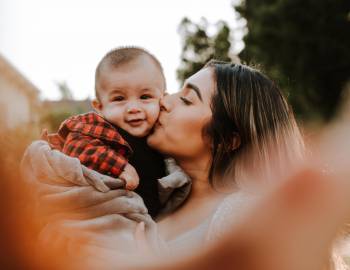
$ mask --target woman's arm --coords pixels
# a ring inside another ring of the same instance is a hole
[[[37,202],[37,214],[42,226],[40,237],[43,243],[57,243],[62,242],[56,239],[66,239],[63,242],[75,242],[82,237],[88,242],[98,246],[113,248],[127,248],[134,245],[133,236],[137,223],[134,219],[128,218],[127,214],[147,215],[147,210],[141,197],[133,192],[118,188],[124,184],[121,180],[100,174],[81,165],[78,159],[69,157],[55,150],[51,150],[46,141],[36,141],[29,146],[22,160],[21,168],[23,179],[32,191]],[[97,191],[101,189],[106,192]]]
[[[159,257],[153,256],[147,251],[143,258],[141,253],[139,261],[131,261],[117,269],[168,270],[222,269],[267,270],[275,269],[304,270],[334,269],[328,267],[330,255],[329,251],[336,232],[343,223],[347,221],[350,211],[348,200],[350,193],[349,181],[340,180],[335,176],[325,176],[312,169],[305,168],[294,175],[281,187],[263,197],[260,204],[254,209],[236,226],[227,232],[225,236],[216,243],[212,242],[209,246],[196,250],[192,255],[179,257],[175,254]],[[112,256],[107,256],[101,266],[108,268],[116,263]],[[147,242],[142,233],[142,228],[138,228],[138,238],[147,249]],[[99,255],[103,257],[103,250]]]

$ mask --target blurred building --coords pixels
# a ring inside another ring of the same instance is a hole
[[[0,54],[0,131],[7,130],[5,129],[25,128],[30,125],[37,124],[39,120],[38,108],[39,106],[39,90],[27,79],[8,61]]]

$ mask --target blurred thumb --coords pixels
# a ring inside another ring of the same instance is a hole
[[[49,141],[48,140],[48,130],[47,129],[43,129],[40,135],[41,140]]]
[[[145,230],[145,224],[143,221],[137,224],[134,235],[136,243],[138,250],[145,254],[149,255],[151,254],[151,250],[147,241]]]

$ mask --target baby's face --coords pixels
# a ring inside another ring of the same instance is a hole
[[[142,137],[147,136],[158,118],[160,109],[159,102],[164,93],[165,83],[164,78],[160,70],[150,58],[141,56],[137,59],[118,68],[106,70],[101,74],[99,82],[100,106],[97,110],[110,122],[123,129],[130,134],[136,137]]]

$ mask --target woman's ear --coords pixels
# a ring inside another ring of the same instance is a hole
[[[94,110],[98,111],[96,112],[101,112],[102,108],[102,105],[100,101],[96,99],[93,99],[91,103],[92,106]]]
[[[235,131],[232,138],[231,151],[233,151],[239,148],[241,144],[241,140],[240,135],[236,132]]]

